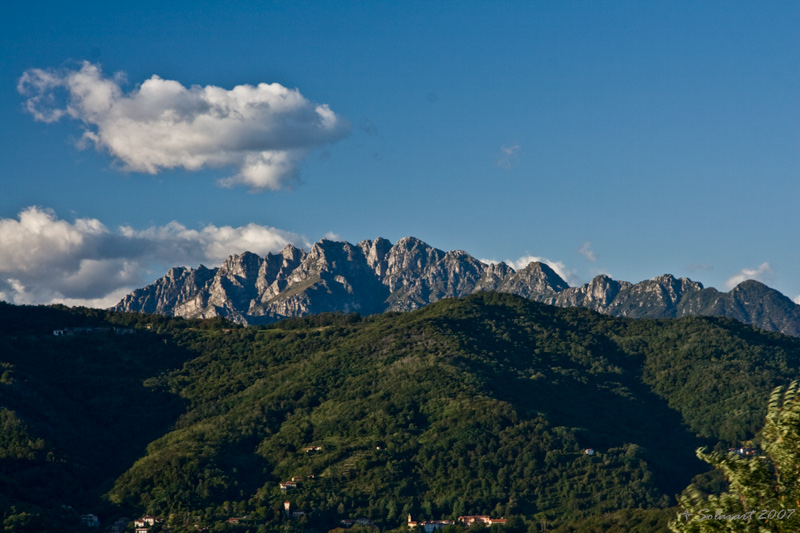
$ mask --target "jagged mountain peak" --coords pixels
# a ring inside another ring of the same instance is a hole
[[[260,267],[264,260],[259,255],[246,251],[240,254],[229,256],[223,263],[219,269],[220,273],[228,274],[246,278],[256,275]]]
[[[408,236],[398,240],[395,244],[396,247],[403,248],[411,248],[417,246],[430,247],[427,243],[413,236]]]
[[[381,237],[379,237],[373,240],[366,239],[355,245],[365,251],[365,254],[374,253],[380,258],[384,257],[394,245],[389,240]]]
[[[533,261],[517,272],[538,273],[547,278],[547,279],[552,285],[555,290],[562,290],[568,288],[569,286],[555,271],[554,269],[547,264],[539,261]]]
[[[604,273],[603,273],[594,277],[589,283],[590,286],[595,285],[602,285],[607,284],[614,281],[611,277]]]
[[[545,295],[560,292],[570,287],[549,265],[536,261],[515,272],[512,268],[509,274],[500,288],[501,291],[516,294],[528,298],[534,298],[535,295]]]
[[[541,302],[564,307],[580,306],[616,316],[663,318],[696,315],[725,316],[768,329],[800,337],[800,307],[783,295],[761,283],[751,280],[743,282],[726,294],[689,279],[666,274],[634,284],[601,274],[582,286],[572,288],[547,264],[534,261],[517,271],[505,263],[483,263],[461,249],[445,252],[409,235],[393,243],[380,237],[355,244],[324,239],[314,244],[307,252],[289,243],[279,254],[268,253],[264,258],[250,252],[230,256],[217,269],[176,267],[154,283],[127,295],[114,309],[190,317],[225,316],[240,323],[257,324],[288,317],[331,311],[355,311],[364,314],[415,309],[444,298],[459,297],[483,291],[508,292]]]
[[[305,255],[305,251],[297,247],[290,243],[281,251],[280,255],[287,260],[296,260],[304,255]],[[267,256],[272,255],[271,253]]]
[[[334,256],[343,252],[351,245],[348,243],[340,241],[334,241],[327,239],[322,239],[312,245],[307,255],[308,258],[322,258],[328,256]]]
[[[367,261],[368,266],[381,276],[385,273],[386,266],[385,261],[393,246],[389,240],[379,237],[374,240],[366,240],[359,242],[357,246],[362,249]]]
[[[677,278],[671,274],[664,274],[649,280],[664,286],[668,286],[679,287],[683,290],[699,290],[704,288],[702,283],[694,281],[688,278],[680,277],[682,278]]]
[[[730,292],[762,292],[771,290],[768,286],[761,282],[757,280],[752,279],[748,279],[741,282],[734,287]]]
[[[164,277],[164,278],[170,280],[180,279],[189,269],[186,267],[181,266],[179,267],[171,267]],[[204,267],[201,264],[200,267]]]

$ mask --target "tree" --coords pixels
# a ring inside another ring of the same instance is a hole
[[[522,517],[517,515],[518,516],[510,516],[507,520],[505,527],[505,531],[508,533],[523,533],[527,530],[526,525]]]
[[[735,532],[781,532],[786,533],[800,531],[800,393],[798,381],[794,381],[787,387],[778,387],[772,393],[762,434],[762,455],[742,456],[735,454],[706,453],[702,448],[697,451],[698,457],[721,470],[729,483],[729,490],[718,496],[702,494],[694,485],[690,486],[678,500],[684,511],[677,519],[669,524],[671,531],[678,533]]]

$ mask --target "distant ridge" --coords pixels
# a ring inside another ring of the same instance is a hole
[[[669,318],[699,315],[728,317],[766,330],[800,337],[800,307],[781,293],[757,281],[746,280],[727,293],[704,287],[700,283],[667,274],[635,284],[601,275],[579,287],[571,287],[546,264],[535,261],[517,272],[505,263],[484,264],[463,251],[443,252],[414,237],[406,237],[393,244],[385,239],[366,240],[356,244],[321,239],[306,252],[289,244],[280,254],[269,254],[264,258],[249,252],[231,256],[217,269],[175,267],[153,283],[126,296],[112,309],[193,318],[224,317],[240,324],[263,324],[286,318],[333,311],[356,312],[366,315],[388,311],[410,311],[445,298],[460,297],[483,291],[505,292],[560,307],[586,307],[608,315],[636,318]]]

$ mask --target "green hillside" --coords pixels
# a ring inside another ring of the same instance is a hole
[[[587,310],[554,308],[509,295],[486,293],[458,300],[445,300],[414,312],[373,316],[321,315],[244,329],[222,321],[199,322],[144,315],[0,305],[0,424],[0,499],[7,531],[80,531],[77,515],[93,511],[106,525],[118,517],[149,513],[166,518],[173,531],[197,531],[196,526],[244,532],[335,528],[342,518],[370,517],[382,530],[401,527],[409,513],[416,519],[453,518],[467,513],[510,517],[508,531],[538,529],[543,522],[560,531],[602,531],[623,521],[630,531],[657,531],[670,517],[676,494],[707,468],[693,454],[700,444],[723,447],[751,438],[761,425],[771,388],[799,377],[800,340],[764,332],[727,320],[707,318],[635,321],[604,316]],[[106,331],[54,337],[52,329],[89,325],[134,329],[134,333]],[[306,514],[291,521],[284,514],[283,501]],[[278,483],[301,477],[298,486],[283,493]],[[224,523],[230,517],[243,517],[238,525]],[[714,476],[704,476],[707,487],[714,487]]]

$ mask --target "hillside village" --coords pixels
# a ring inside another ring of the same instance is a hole
[[[30,333],[6,332],[1,384],[6,433],[14,436],[3,452],[25,454],[18,474],[52,479],[51,500],[9,485],[2,494],[50,505],[40,516],[66,528],[131,533],[181,532],[291,529],[372,528],[426,532],[481,526],[497,529],[536,528],[543,517],[556,527],[621,509],[641,509],[641,519],[665,513],[671,497],[700,472],[692,461],[700,432],[710,436],[707,441],[744,458],[763,455],[751,439],[764,420],[757,407],[773,385],[797,376],[800,341],[711,318],[656,321],[621,320],[581,310],[565,310],[498,293],[486,293],[459,300],[446,300],[412,313],[372,316],[320,315],[257,328],[233,327],[221,320],[202,322],[129,314],[92,315],[80,310],[5,307],[7,324],[29,315]],[[680,375],[721,376],[712,392],[702,380],[683,383]],[[28,509],[12,512],[6,520],[28,519]],[[63,419],[51,436],[38,429]],[[93,417],[86,417],[85,398],[93,399]],[[47,461],[50,450],[71,462]],[[88,514],[60,512],[63,503]],[[125,433],[139,422],[145,433]],[[690,428],[665,435],[663,427]],[[74,475],[87,464],[86,481]],[[732,359],[742,371],[725,371]],[[39,406],[23,399],[36,397],[46,400]],[[726,405],[743,405],[749,408],[730,412]],[[90,488],[75,496],[82,482]],[[165,499],[152,501],[155,489]]]
[[[409,529],[414,530],[418,529],[427,533],[431,533],[444,527],[458,524],[468,528],[477,525],[488,527],[495,525],[505,525],[508,521],[504,518],[493,518],[488,515],[468,515],[460,516],[455,520],[413,520],[411,515],[409,514],[404,525]],[[150,515],[143,515],[133,521],[134,533],[152,533],[156,527],[164,523],[164,519]],[[339,525],[349,528],[356,525],[375,527],[375,521],[362,517],[360,518],[347,518],[339,520]],[[305,516],[306,512],[297,510],[291,511],[291,503],[287,499],[284,503],[285,516],[291,520],[297,520]],[[129,519],[123,518],[116,521],[107,530],[112,533],[124,533],[130,524]],[[230,526],[244,526],[253,523],[248,515],[228,518],[225,523]],[[98,517],[94,515],[83,515],[82,520],[85,526],[99,529],[100,525]],[[202,526],[198,525],[198,531],[208,531]],[[168,531],[169,528],[158,527],[160,531]]]

